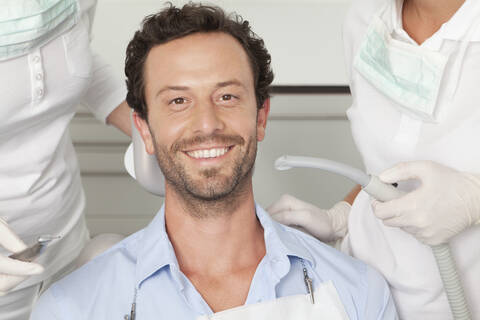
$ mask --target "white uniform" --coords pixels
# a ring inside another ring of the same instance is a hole
[[[402,108],[379,91],[353,66],[353,61],[364,39],[368,27],[374,16],[381,11],[380,18],[390,30],[394,40],[416,44],[402,28],[401,8],[403,0],[356,0],[346,19],[344,34],[347,68],[350,78],[353,103],[347,114],[350,121],[353,137],[369,173],[378,174],[402,161],[423,160],[432,160],[458,170],[474,173],[480,173],[480,1],[468,0],[440,30],[420,46],[449,56],[440,87],[436,108],[437,119],[433,122],[420,120],[402,111]],[[354,256],[377,268],[389,282],[401,319],[452,319],[435,260],[430,249],[400,229],[387,227],[372,213],[369,197],[363,192],[355,199],[349,219],[349,234],[343,244],[344,249]],[[480,229],[477,225],[453,239],[451,244],[464,281],[464,285],[474,319],[480,319]]]
[[[37,261],[45,267],[45,272],[39,276],[31,277],[19,285],[16,289],[30,287],[50,277],[69,264],[79,253],[88,238],[84,216],[85,200],[80,178],[79,168],[68,127],[79,103],[86,105],[100,121],[104,121],[111,111],[124,100],[126,91],[120,78],[114,77],[111,68],[91,53],[89,33],[96,1],[79,0],[79,21],[75,26],[27,55],[0,62],[0,215],[27,244],[31,244],[35,237],[42,234],[62,235],[63,239],[52,245]],[[0,254],[9,254],[2,250]]]

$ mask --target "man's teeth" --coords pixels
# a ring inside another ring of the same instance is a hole
[[[204,150],[199,150],[191,151],[187,152],[188,155],[192,157],[197,159],[206,158],[213,158],[218,157],[223,155],[228,151],[228,147],[224,147],[226,148],[219,148]]]

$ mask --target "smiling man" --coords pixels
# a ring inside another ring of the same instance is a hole
[[[149,226],[126,239],[96,259],[54,285],[42,296],[31,319],[180,319],[321,319],[396,319],[396,314],[388,287],[381,276],[363,263],[346,256],[303,233],[272,221],[266,212],[253,201],[252,176],[258,142],[264,139],[269,109],[268,88],[273,79],[269,55],[262,40],[251,31],[248,23],[235,15],[226,16],[220,8],[189,4],[181,8],[170,7],[145,19],[141,30],[136,33],[127,50],[126,70],[128,91],[127,101],[134,109],[134,121],[144,141],[148,153],[155,154],[165,177],[165,203]]]

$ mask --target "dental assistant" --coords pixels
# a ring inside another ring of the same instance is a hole
[[[452,319],[437,267],[429,245],[450,242],[462,278],[473,319],[480,319],[480,165],[480,151],[478,144],[480,127],[480,0],[355,0],[346,20],[344,31],[345,53],[353,102],[347,113],[356,145],[362,156],[367,172],[377,175],[385,182],[400,182],[399,187],[409,193],[405,197],[385,203],[374,202],[363,192],[350,198],[355,199],[351,208],[344,200],[328,211],[286,195],[268,209],[274,218],[283,223],[302,226],[323,241],[343,239],[341,245],[343,250],[375,267],[389,282],[401,319]]]
[[[0,2],[0,219],[0,320],[27,320],[33,304],[42,288],[46,288],[51,280],[72,269],[73,262],[89,238],[84,216],[85,198],[80,179],[80,170],[69,132],[68,126],[75,113],[76,106],[80,103],[88,107],[99,120],[114,125],[130,136],[128,105],[124,102],[126,91],[120,77],[114,76],[111,68],[90,50],[90,31],[97,1],[79,0],[60,0],[24,1],[8,0]],[[42,234],[59,235],[61,239],[51,244],[35,263],[22,262],[8,258],[9,253],[20,251]]]

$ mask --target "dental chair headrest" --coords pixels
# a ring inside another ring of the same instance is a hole
[[[151,193],[160,196],[164,196],[165,194],[164,177],[158,164],[156,157],[147,153],[145,150],[145,146],[140,134],[134,124],[132,119],[132,141],[127,150],[124,157],[124,164],[127,171],[142,187]]]

